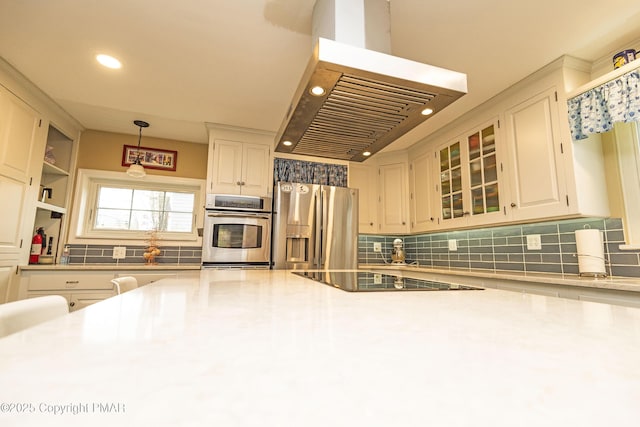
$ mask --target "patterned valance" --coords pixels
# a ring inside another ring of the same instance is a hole
[[[348,168],[344,165],[328,164],[304,161],[280,158],[274,158],[274,181],[296,182],[301,183],[327,185],[347,187],[347,178]]]
[[[621,122],[640,121],[640,70],[635,70],[583,93],[568,100],[569,120],[573,139],[578,140],[587,138],[589,134],[606,132],[612,129],[615,122]]]

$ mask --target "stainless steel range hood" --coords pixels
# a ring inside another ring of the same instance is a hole
[[[378,51],[318,36],[313,53],[275,140],[277,152],[298,154],[353,161],[362,161],[379,151],[465,94],[467,89],[465,74],[397,57]],[[388,19],[388,2],[384,0],[318,0],[314,14],[314,23],[319,3],[328,3],[334,30],[341,25],[350,28],[375,28],[388,29],[388,25],[353,25],[354,9],[342,9],[338,3],[362,3],[360,10],[366,10],[366,4],[384,2],[387,12],[386,17],[382,13],[382,19]],[[322,87],[325,92],[319,96],[311,94],[314,87]],[[341,19],[340,13],[349,14],[347,19]],[[378,8],[375,15],[379,20],[381,15]],[[363,21],[371,16],[363,13]],[[352,41],[352,36],[345,36],[348,41]],[[372,39],[365,35],[362,40]],[[379,32],[376,40],[381,40]]]

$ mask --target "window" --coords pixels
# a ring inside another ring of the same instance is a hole
[[[72,221],[74,236],[70,236],[71,241],[87,243],[86,239],[143,240],[147,238],[149,230],[157,230],[162,239],[189,242],[198,241],[198,228],[202,226],[203,211],[201,212],[204,188],[204,180],[148,175],[144,180],[132,179],[123,173],[91,170],[79,170]]]
[[[192,232],[195,193],[185,192],[140,189],[99,185],[93,227],[97,230],[118,230],[141,231],[155,230],[165,232]]]

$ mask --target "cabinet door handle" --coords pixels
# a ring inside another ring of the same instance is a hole
[[[513,202],[509,205],[513,208],[517,206],[515,202],[514,204]]]
[[[69,306],[70,304],[70,307],[74,307],[75,306],[75,302],[71,301],[73,302],[70,302]]]
[[[243,184],[239,181],[237,181],[236,184],[237,185],[239,186]]]
[[[76,280],[74,281],[67,281],[64,283],[69,284],[77,284],[80,282]]]

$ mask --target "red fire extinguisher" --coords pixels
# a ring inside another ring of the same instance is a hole
[[[39,227],[36,232],[36,233],[32,239],[31,250],[29,260],[29,264],[37,264],[42,250],[44,231],[43,227]]]

